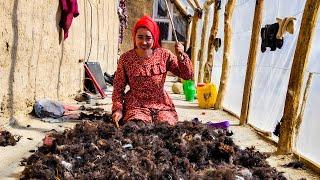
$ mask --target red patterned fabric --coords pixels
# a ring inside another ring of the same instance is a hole
[[[134,47],[135,45],[135,37],[137,29],[143,27],[147,28],[151,33],[153,36],[154,40],[153,49],[161,47],[160,46],[159,41],[160,31],[158,26],[156,22],[152,20],[153,19],[148,16],[144,16],[138,20],[135,25],[132,33],[133,37]]]
[[[167,122],[172,125],[173,125],[177,122],[178,118],[174,105],[171,99],[164,89],[164,85],[167,71],[170,71],[174,74],[184,79],[193,79],[193,71],[191,62],[188,56],[183,53],[184,61],[178,61],[177,57],[171,52],[163,48],[157,48],[153,51],[153,55],[149,58],[139,58],[134,49],[127,52],[120,57],[115,75],[113,87],[112,102],[113,100],[112,113],[119,110],[123,111],[125,121],[137,119],[146,122]],[[129,85],[130,89],[127,93],[124,93],[126,85]]]

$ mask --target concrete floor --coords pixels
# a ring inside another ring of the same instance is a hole
[[[274,155],[276,148],[273,144],[266,142],[249,127],[238,126],[238,119],[223,111],[208,109],[198,109],[197,101],[191,102],[185,101],[183,95],[172,94],[171,92],[172,79],[168,79],[166,86],[167,91],[169,92],[176,106],[180,121],[189,120],[196,117],[203,122],[212,121],[219,122],[217,121],[229,120],[232,125],[231,129],[234,133],[233,138],[236,144],[243,148],[253,146],[255,146],[258,151],[270,153],[272,154],[268,161],[272,167],[276,167],[279,171],[284,172],[286,177],[289,179],[298,179],[302,178],[311,179],[320,179],[320,176],[309,170],[299,170],[281,167],[281,165],[285,164],[293,160],[291,156],[280,156]],[[14,146],[0,147],[0,179],[19,179],[20,174],[24,167],[19,165],[22,158],[26,158],[32,154],[28,150],[33,150],[42,144],[42,138],[44,137],[45,133],[53,129],[58,131],[62,131],[67,128],[72,128],[77,122],[51,123],[47,123],[43,122],[38,119],[28,116],[18,117],[17,125],[13,127],[7,125],[1,128],[8,130],[13,134],[22,136],[21,140]],[[108,92],[105,100],[97,102],[103,105],[106,111],[110,111],[111,105],[111,92]],[[26,126],[30,124],[30,128]],[[26,138],[33,138],[30,140]]]

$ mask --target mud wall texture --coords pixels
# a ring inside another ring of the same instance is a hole
[[[120,46],[120,52],[123,53],[133,48],[132,34],[132,30],[137,20],[144,15],[148,15],[152,17],[153,7],[154,0],[127,0],[126,3],[128,15],[128,28],[125,30],[123,42]]]
[[[36,99],[45,98],[49,98],[59,100],[72,96],[82,89],[82,85],[84,73],[83,66],[83,62],[87,60],[100,62],[102,71],[113,73],[116,67],[118,55],[118,36],[119,22],[117,12],[118,1],[110,0],[84,0],[78,1],[79,11],[80,15],[73,20],[69,33],[69,37],[64,41],[60,41],[63,37],[63,33],[59,27],[59,23],[61,14],[61,7],[59,7],[59,0],[43,0],[39,1],[23,0],[0,1],[1,8],[0,15],[0,95],[0,106],[1,112],[0,117],[6,117],[10,118],[28,110]]]

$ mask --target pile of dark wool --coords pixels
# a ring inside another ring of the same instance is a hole
[[[147,125],[141,122],[128,122],[118,129],[115,126],[111,121],[85,121],[76,125],[73,130],[66,130],[62,133],[55,133],[51,135],[54,137],[54,144],[51,148],[45,147],[41,147],[32,155],[21,163],[26,166],[22,174],[21,179],[28,179],[32,178],[41,179],[178,179],[278,179],[286,179],[283,175],[270,166],[266,161],[267,155],[256,151],[252,148],[248,148],[243,150],[236,146],[231,138],[226,135],[226,131],[222,129],[218,129],[208,128],[204,123],[180,122],[174,127],[165,124]]]
[[[0,146],[6,146],[10,145],[13,146],[17,144],[15,143],[19,141],[21,137],[19,137],[15,138],[9,131],[0,131]]]

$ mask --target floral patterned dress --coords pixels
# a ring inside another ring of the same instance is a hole
[[[135,50],[133,49],[125,53],[120,57],[115,75],[113,86],[114,87],[112,97],[113,104],[112,107],[112,112],[120,110],[124,113],[124,121],[137,120],[141,120],[147,123],[158,122],[166,122],[173,126],[178,120],[177,112],[175,111],[175,107],[169,95],[165,92],[164,87],[167,71],[170,71],[174,74],[184,79],[193,79],[193,71],[191,62],[189,58],[186,54],[183,54],[184,60],[180,62],[177,58],[171,51],[163,48],[157,48],[153,51],[153,55],[149,58],[144,58],[138,57]],[[130,90],[125,93],[125,86],[129,84]]]

